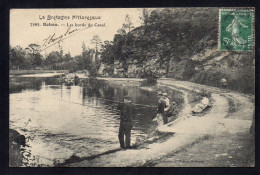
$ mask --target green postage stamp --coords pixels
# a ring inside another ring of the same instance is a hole
[[[252,51],[254,47],[253,48],[254,42],[254,11],[253,9],[249,10],[240,9],[220,9],[219,12],[219,49],[222,51],[232,50],[237,51]]]

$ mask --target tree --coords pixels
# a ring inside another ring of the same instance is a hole
[[[64,61],[68,61],[72,59],[72,57],[69,51],[66,55],[65,53],[63,60],[64,58]]]
[[[41,50],[41,46],[37,44],[31,44],[24,50],[26,50],[31,61],[33,67],[35,68],[37,66],[41,66],[42,64],[43,57],[40,53]]]
[[[125,22],[122,26],[122,28],[118,30],[118,34],[115,35],[114,40],[116,45],[116,49],[115,49],[118,55],[117,57],[120,62],[122,62],[124,71],[124,73],[126,73],[128,69],[127,61],[128,61],[132,52],[132,48],[131,44],[133,43],[134,44],[132,41],[133,37],[130,33],[131,29],[135,28],[134,27],[131,19],[129,15],[127,14],[125,18]],[[126,30],[128,31],[127,36],[126,34]]]
[[[94,52],[94,51],[93,49],[89,49],[87,50],[86,50],[82,52],[82,56],[81,59],[80,64],[82,64],[84,70],[85,69],[90,70],[91,69],[93,65],[92,64],[92,60]]]
[[[61,44],[59,42],[58,48],[59,46],[60,54],[60,61],[63,61],[63,49]]]
[[[33,57],[33,63],[32,64],[34,68],[38,66],[41,66],[42,64],[43,58],[41,54],[39,53],[37,53],[33,55],[34,59]]]
[[[41,49],[40,45],[36,44],[31,44],[24,50],[26,50],[34,54],[38,53],[42,50]]]
[[[142,25],[146,27],[148,24],[149,17],[149,13],[148,9],[144,8],[142,10],[142,14],[139,18],[141,19],[143,24]]]
[[[129,30],[128,31],[128,32],[132,31],[130,30],[134,28],[134,27],[131,19],[129,15],[127,14],[125,18],[125,22],[127,23],[124,23],[122,28],[125,29]]]
[[[125,29],[123,28],[119,28],[121,29],[118,29],[117,33],[121,35],[125,35],[126,33]]]
[[[102,42],[101,41],[100,37],[98,35],[94,35],[92,39],[91,40],[91,44],[94,44],[95,46],[95,61],[99,60],[98,59],[98,50]]]
[[[160,21],[160,16],[157,10],[153,10],[150,15],[150,16],[147,21],[148,24],[155,24]]]
[[[61,57],[60,52],[56,51],[52,51],[54,52],[49,53],[47,57],[44,62],[46,66],[52,67],[52,69],[57,66],[57,63],[59,63]]]
[[[82,42],[82,48],[83,52],[86,51],[86,47],[84,42]]]
[[[26,59],[25,54],[26,54],[25,50],[24,50],[19,46],[13,47],[9,46],[9,68],[25,68],[26,66]]]
[[[105,41],[104,44],[101,45],[101,54],[100,52],[101,58],[101,62],[105,63],[106,64],[114,64],[114,60],[116,57],[116,48],[114,44],[114,42],[110,41]]]

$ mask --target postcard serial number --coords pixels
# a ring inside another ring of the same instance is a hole
[[[32,27],[36,27],[41,26],[40,23],[30,23],[31,28]]]
[[[41,23],[30,23],[30,26],[33,27],[47,26],[60,26],[56,23],[45,23],[39,24]]]

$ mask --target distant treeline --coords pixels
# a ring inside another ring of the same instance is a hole
[[[99,62],[95,60],[95,49],[88,49],[84,48],[81,55],[73,57],[69,53],[63,54],[63,50],[51,52],[44,58],[40,51],[40,46],[35,44],[30,44],[25,50],[19,46],[13,47],[10,46],[9,55],[9,70],[32,70],[36,69],[41,70],[39,69],[54,70],[68,70],[72,72],[79,70],[87,70],[94,75],[97,71],[99,67]]]

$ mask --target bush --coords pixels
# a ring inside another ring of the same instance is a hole
[[[145,80],[141,82],[141,86],[153,86],[157,84],[157,77],[153,76],[148,76]]]
[[[255,90],[254,86],[255,78],[254,72],[254,68],[249,66],[245,66],[247,67],[242,67],[238,68],[234,67],[235,68],[213,68],[208,70],[204,70],[200,71],[194,75],[191,79],[192,82],[194,82],[211,86],[219,87],[224,88],[222,82],[221,84],[221,79],[226,78],[227,82],[226,88],[232,90],[238,91],[243,93],[247,93],[254,94],[254,90]]]

